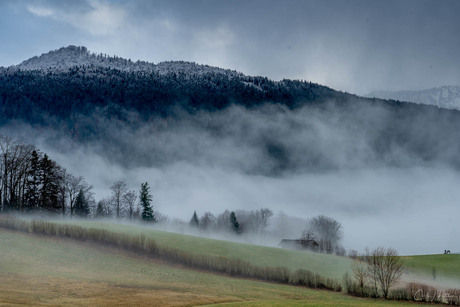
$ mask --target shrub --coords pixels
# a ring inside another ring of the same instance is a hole
[[[342,286],[337,280],[329,278],[325,278],[319,275],[307,270],[302,269],[298,269],[292,273],[289,278],[289,283],[295,285],[305,286],[311,288],[327,289],[328,290],[339,292],[342,290]]]
[[[460,306],[460,289],[449,289],[445,291],[445,296],[447,304],[456,306]]]
[[[389,292],[389,299],[392,300],[404,301],[408,301],[411,300],[411,296],[408,289],[406,288],[398,288],[400,289],[395,289]]]
[[[29,223],[26,221],[18,219],[14,216],[1,214],[0,217],[0,226],[8,229],[25,231],[29,231]]]
[[[306,287],[316,288],[316,280],[314,274],[310,271],[304,269],[300,269],[295,271],[291,274],[291,275],[289,279],[289,283],[295,285],[308,286]]]
[[[365,285],[365,286],[361,287],[360,284],[352,279],[351,278],[348,273],[346,273],[343,278],[343,283],[345,287],[345,290],[348,294],[359,297],[377,297],[377,294],[376,294],[374,289]]]

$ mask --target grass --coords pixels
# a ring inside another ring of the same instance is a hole
[[[302,268],[321,275],[341,280],[346,271],[351,275],[351,259],[332,255],[294,251],[276,248],[239,243],[205,238],[156,230],[143,226],[117,224],[108,222],[81,221],[77,222],[70,222],[86,227],[92,227],[106,229],[111,231],[138,235],[142,233],[161,244],[179,248],[189,252],[222,256],[244,260],[256,265],[269,266],[284,266],[292,270]],[[414,280],[443,288],[460,288],[460,255],[450,254],[452,255],[435,255],[403,256],[404,262],[408,273],[403,277],[409,281]],[[432,267],[436,267],[437,280],[432,280]]]
[[[436,255],[429,255],[411,256],[407,256],[403,257],[405,265],[409,271],[413,275],[419,275],[426,278],[432,278],[432,272],[433,268],[436,268],[436,274],[437,278],[441,278],[456,279],[458,282],[457,287],[460,287],[460,254],[440,254]]]
[[[260,246],[205,238],[187,235],[156,230],[147,227],[100,222],[83,221],[79,222],[70,222],[81,226],[99,228],[115,232],[126,233],[132,235],[138,235],[141,233],[153,239],[160,244],[181,249],[185,251],[194,253],[228,257],[241,259],[255,265],[276,267],[283,266],[289,269],[294,270],[302,268],[326,277],[341,279],[345,273],[350,271],[351,265],[351,259],[344,257],[340,257],[333,255],[314,253],[295,251],[272,247]]]
[[[172,306],[213,305],[218,306],[405,306],[412,306],[413,304],[354,298],[343,294],[251,280],[234,278],[187,269],[180,266],[172,266],[113,248],[50,237],[39,236],[0,229],[0,305],[14,305],[18,304],[31,305],[141,305]]]

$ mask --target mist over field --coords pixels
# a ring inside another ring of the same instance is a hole
[[[105,135],[98,140],[80,143],[58,131],[40,130],[16,123],[3,131],[37,146],[73,174],[84,176],[93,187],[97,200],[110,195],[110,186],[117,180],[123,180],[129,188],[138,191],[141,183],[147,181],[152,188],[154,209],[170,217],[189,221],[195,209],[199,215],[207,211],[218,214],[225,210],[270,208],[278,216],[280,211],[290,216],[306,219],[322,214],[333,218],[342,223],[344,230],[343,247],[360,251],[380,246],[396,248],[401,254],[420,254],[441,253],[446,249],[460,251],[458,244],[459,232],[456,219],[460,213],[458,202],[460,198],[460,171],[455,167],[458,144],[453,143],[456,131],[446,131],[442,125],[430,130],[432,135],[418,134],[429,119],[429,114],[418,122],[404,123],[408,137],[400,141],[387,142],[384,138],[387,132],[395,123],[386,109],[380,106],[340,107],[332,103],[318,107],[305,107],[294,110],[272,104],[250,109],[238,106],[214,112],[201,111],[191,114],[179,111],[169,118],[155,119],[136,126],[137,114],[127,113],[128,122],[106,119],[96,114],[91,118],[81,118],[83,128],[85,121],[96,122]],[[276,215],[271,228],[276,226]]]

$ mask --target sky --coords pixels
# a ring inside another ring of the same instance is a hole
[[[344,1],[338,0],[302,1],[240,0],[227,1],[215,0],[170,0],[164,1],[134,0],[130,1],[88,0],[61,1],[57,0],[0,0],[0,66],[10,66],[36,55],[70,45],[86,46],[92,52],[157,63],[169,60],[184,60],[236,70],[249,75],[263,75],[275,80],[286,78],[306,80],[326,85],[338,90],[364,95],[375,90],[416,90],[445,85],[460,85],[460,34],[460,1],[452,0],[391,0],[387,1],[357,0]]]

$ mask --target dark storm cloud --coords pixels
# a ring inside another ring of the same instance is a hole
[[[70,44],[85,45],[92,51],[157,62],[165,60],[187,60],[239,70],[247,74],[267,76],[274,79],[290,78],[310,80],[342,90],[363,94],[373,90],[419,89],[449,84],[460,84],[460,62],[456,59],[460,52],[459,19],[460,1],[337,1],[149,1],[145,0],[119,1],[90,0],[84,1],[42,1],[3,1],[0,5],[3,16],[1,38],[4,45],[0,54],[1,65],[17,64],[26,54],[30,56]]]
[[[214,29],[225,25],[234,36],[234,41],[228,47],[228,62],[233,63],[233,67],[252,74],[266,75],[276,79],[287,77],[313,80],[345,90],[365,92],[377,88],[419,88],[459,82],[457,56],[460,51],[460,38],[456,34],[460,29],[460,24],[457,17],[460,10],[460,3],[456,1],[261,1],[190,1],[154,2],[144,1],[137,3],[136,15],[149,19],[152,13],[167,16],[182,26],[197,29]]]

